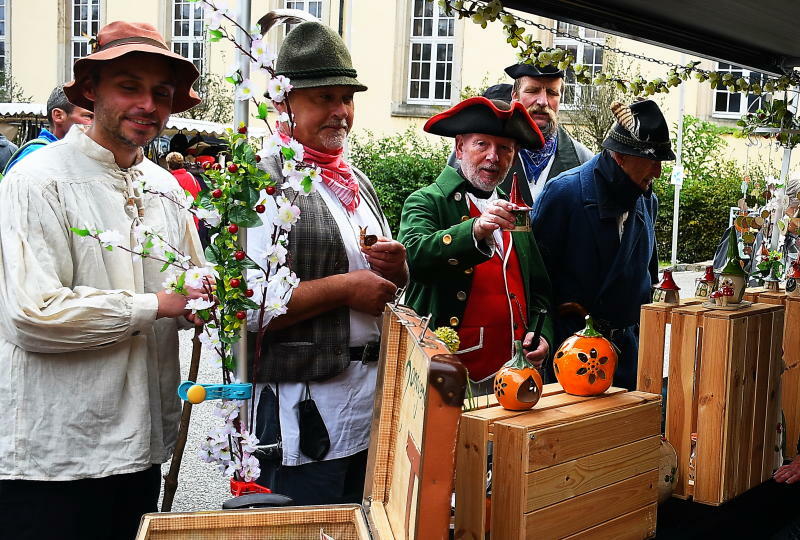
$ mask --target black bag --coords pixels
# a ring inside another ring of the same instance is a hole
[[[303,454],[310,458],[318,461],[324,458],[327,454],[330,448],[330,438],[326,427],[317,407],[315,402],[311,397],[308,383],[306,383],[306,395],[304,400],[298,403],[299,447]]]

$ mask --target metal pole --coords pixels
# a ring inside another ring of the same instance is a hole
[[[681,179],[673,180],[674,185],[673,218],[671,256],[671,264],[674,268],[677,264],[678,225],[679,219],[679,214],[680,192],[683,180],[682,159],[682,144],[683,134],[684,112],[685,84],[681,84],[679,91],[679,117],[677,138],[675,170],[680,170]],[[681,64],[685,63],[685,55],[681,54]]]
[[[233,354],[236,365],[236,377],[241,382],[248,382],[247,345],[247,326],[245,323],[241,328],[241,337],[234,347]],[[241,124],[249,125],[249,102],[245,100],[236,100],[234,108],[234,130]],[[249,29],[251,25],[251,0],[239,0],[237,19],[243,28]],[[237,51],[238,66],[244,81],[250,77],[250,60],[243,52]],[[250,38],[247,33],[237,28],[236,33],[236,39],[242,46],[249,49]],[[250,431],[247,406],[242,406],[239,412],[242,425],[247,427]],[[242,249],[246,251],[247,240],[246,229],[242,227],[238,233],[238,240]]]

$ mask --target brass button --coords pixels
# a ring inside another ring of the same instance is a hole
[[[454,195],[455,202],[456,201],[461,201],[461,200],[463,196],[461,192],[456,192]]]
[[[468,275],[473,273],[475,268],[471,267],[464,270],[464,273]]]
[[[464,222],[470,219],[470,217],[465,215],[461,217],[461,222]]]
[[[448,263],[453,266],[457,266],[459,263],[459,261],[458,260],[454,258],[450,258],[449,260],[448,258]]]
[[[458,291],[456,296],[458,300],[463,301],[465,301],[467,297],[467,294],[463,291]]]
[[[442,240],[443,244],[448,245],[450,245],[452,241],[452,236],[449,234],[445,234],[444,236],[443,234]]]
[[[459,323],[459,318],[454,316],[450,318],[450,322],[449,320],[451,326],[457,326]]]

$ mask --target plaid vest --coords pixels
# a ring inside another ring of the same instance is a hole
[[[253,382],[292,382],[328,379],[344,371],[350,361],[349,344],[350,320],[348,306],[341,306],[317,316],[281,330],[269,330],[265,333],[260,361],[253,374]],[[341,234],[335,220],[320,194],[316,192],[306,196],[301,195],[294,201],[301,211],[300,218],[290,232],[287,259],[291,268],[302,282],[348,272],[349,264]],[[380,223],[385,222],[376,193],[366,176],[360,170],[352,169],[358,181],[363,204],[367,204]],[[276,159],[268,161],[266,168],[273,178],[282,178],[281,168]],[[295,196],[294,190],[287,188],[282,191],[291,200]],[[252,358],[255,334],[250,334],[249,344]],[[386,236],[389,231],[383,231]]]

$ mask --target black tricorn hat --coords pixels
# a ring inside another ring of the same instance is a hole
[[[611,108],[617,120],[610,130],[602,144],[603,148],[624,154],[636,156],[658,161],[669,161],[677,159],[671,147],[668,125],[657,104],[651,100],[641,100],[628,105],[617,102],[612,103]]]
[[[523,105],[518,102],[509,103],[501,100],[490,100],[481,96],[476,96],[465,100],[449,109],[430,118],[424,125],[424,131],[441,136],[454,137],[461,134],[479,133],[515,139],[522,147],[532,150],[540,149],[544,144],[544,139],[539,129]]]
[[[552,65],[538,67],[533,64],[520,63],[506,67],[504,71],[515,80],[521,77],[526,76],[533,77],[564,78],[565,72]]]

